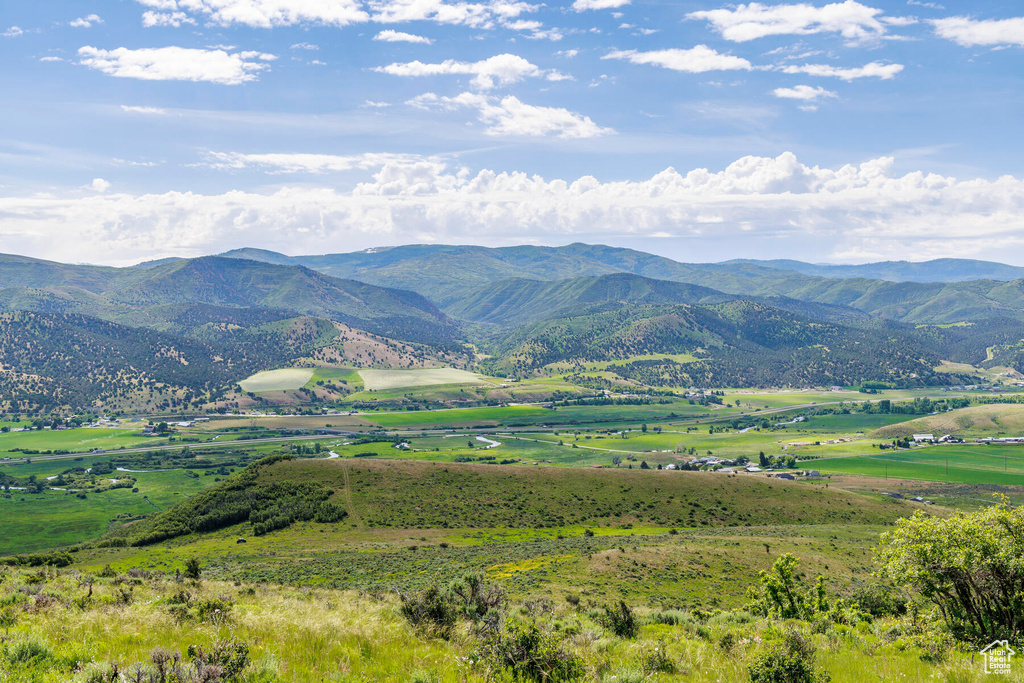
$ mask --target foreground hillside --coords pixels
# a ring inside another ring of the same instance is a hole
[[[952,649],[927,624],[915,626],[907,619],[866,614],[854,629],[840,611],[813,632],[809,623],[752,614],[743,610],[712,613],[628,607],[630,630],[617,632],[606,616],[607,600],[563,592],[532,603],[505,602],[500,590],[483,583],[490,611],[486,618],[453,618],[451,628],[440,630],[425,619],[417,624],[404,616],[401,595],[249,584],[176,578],[174,573],[106,570],[99,575],[45,569],[0,573],[5,633],[0,644],[0,677],[12,683],[92,683],[116,681],[174,681],[180,683],[304,683],[372,681],[402,683],[480,683],[509,680],[516,655],[530,657],[536,666],[517,679],[524,682],[639,683],[643,681],[748,682],[750,667],[768,664],[774,648],[799,647],[800,658],[838,683],[878,680],[974,682],[984,676],[969,654]],[[983,680],[1007,680],[993,675]]]

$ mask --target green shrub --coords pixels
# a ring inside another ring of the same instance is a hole
[[[633,611],[624,601],[620,600],[616,608],[605,607],[605,613],[603,619],[604,625],[616,635],[621,638],[630,639],[635,638],[639,631],[639,623]]]
[[[400,612],[412,625],[433,635],[445,639],[450,638],[458,619],[459,611],[450,597],[437,586],[431,586],[420,592],[400,596],[401,602]]]
[[[681,610],[666,610],[652,613],[649,618],[651,623],[661,624],[674,626],[685,625],[692,625],[696,624],[697,620],[690,612]]]
[[[565,649],[556,634],[544,629],[535,621],[521,622],[510,620],[501,628],[491,631],[482,646],[482,659],[488,663],[492,670],[508,677],[515,683],[568,683],[583,679],[586,673],[583,660],[580,656]]]
[[[788,632],[782,643],[771,647],[755,659],[748,668],[751,683],[826,683],[832,679],[827,672],[816,669],[814,665],[815,653],[813,645],[801,635],[795,632]]]
[[[1019,619],[1024,610],[1024,565],[1019,561],[1024,554],[1024,507],[1013,508],[1004,500],[1005,505],[989,507],[971,514],[959,514],[947,519],[931,517],[918,511],[911,519],[899,519],[896,530],[883,534],[879,558],[883,564],[881,573],[896,584],[913,588],[938,606],[950,630],[959,639],[982,643],[1004,638],[1016,643],[1024,633],[1024,620]]]
[[[22,640],[17,640],[7,646],[5,657],[11,665],[20,667],[37,666],[53,658],[48,645],[43,641],[33,638]]]

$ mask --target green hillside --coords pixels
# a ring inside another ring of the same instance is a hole
[[[473,246],[413,245],[342,254],[291,257],[257,250],[237,250],[224,256],[302,265],[333,275],[415,290],[443,306],[451,305],[471,290],[509,278],[527,278],[547,281],[621,273],[691,284],[745,297],[784,297],[808,302],[852,307],[875,316],[916,323],[940,324],[1000,317],[1024,318],[1024,284],[1019,275],[1008,282],[999,281],[1017,273],[1012,267],[986,268],[953,260],[920,267],[923,273],[936,273],[922,279],[939,278],[934,282],[892,282],[892,268],[839,271],[848,277],[837,279],[830,271],[811,268],[799,273],[788,261],[781,269],[757,261],[735,261],[716,264],[688,264],[634,250],[595,245],[575,244],[557,248],[526,246],[493,249]],[[1000,277],[966,281],[955,273],[973,273]],[[943,271],[953,273],[945,278],[938,277]]]
[[[768,478],[732,477],[695,472],[537,468],[399,461],[279,459],[270,458],[221,484],[208,489],[169,510],[113,532],[111,537],[133,545],[146,545],[168,539],[240,525],[236,533],[257,535],[301,521],[345,521],[365,528],[498,528],[525,529],[587,525],[615,527],[624,524],[668,526],[727,526],[759,524],[770,520],[772,524],[878,524],[893,518],[889,507],[850,493],[830,489],[799,487]]]
[[[103,269],[81,266],[59,267],[40,261],[45,278],[18,279],[26,264],[21,259],[0,259],[0,307],[9,310],[32,310],[57,313],[79,313],[131,325],[168,329],[168,308],[200,305],[231,309],[265,309],[323,317],[383,335],[424,342],[449,343],[458,336],[457,327],[429,301],[416,293],[330,277],[309,269],[214,257],[172,261],[145,268]]]
[[[791,260],[758,260],[744,259],[725,262],[729,264],[742,263],[776,269],[793,271],[807,275],[834,278],[868,278],[899,282],[958,282],[983,279],[988,280],[1008,281],[1024,279],[1024,268],[993,262],[968,259],[943,258],[920,262],[892,261],[853,265],[814,264]]]
[[[760,303],[739,301],[709,306],[637,306],[593,307],[571,316],[543,321],[500,338],[495,369],[515,373],[529,372],[555,362],[576,362],[581,372],[587,362],[609,359],[624,360],[606,369],[622,377],[655,386],[707,386],[852,385],[869,379],[890,381],[900,385],[946,384],[960,380],[950,373],[940,374],[933,370],[943,356],[936,338],[917,334],[914,329],[872,321],[852,326],[817,321]],[[634,356],[687,353],[697,357],[695,361],[683,363],[668,359],[628,360]]]
[[[265,357],[227,349],[150,330],[131,328],[84,316],[22,312],[0,314],[0,411],[9,412],[85,407],[99,404],[114,408],[140,403],[158,406],[187,405],[266,362]]]

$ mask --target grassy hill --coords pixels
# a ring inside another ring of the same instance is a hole
[[[729,476],[695,472],[537,468],[354,459],[316,460],[278,460],[270,459],[157,515],[114,532],[112,537],[137,546],[242,524],[233,533],[247,535],[325,516],[335,522],[343,519],[359,528],[399,529],[420,528],[552,528],[587,525],[614,527],[626,524],[691,527],[772,524],[877,524],[893,518],[887,506],[853,494],[819,487],[811,488],[761,477]]]
[[[930,433],[938,437],[948,434],[973,437],[988,436],[1024,436],[1024,405],[1014,404],[973,406],[883,427],[872,433],[872,437],[887,438],[907,437],[916,434]]]

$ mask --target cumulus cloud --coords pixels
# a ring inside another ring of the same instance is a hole
[[[290,49],[299,49],[306,50],[315,51],[320,49],[318,45],[306,42],[300,42],[290,46]]]
[[[893,78],[904,70],[904,66],[900,64],[885,64],[875,61],[860,67],[838,67],[831,65],[819,64],[790,65],[780,68],[786,74],[803,74],[820,77],[834,77],[849,82],[856,79],[870,77],[878,78],[882,80],[889,80]]]
[[[157,107],[125,105],[121,105],[122,112],[149,115],[165,115],[169,112],[165,109]]]
[[[196,17],[221,25],[240,25],[257,28],[270,28],[279,26],[312,25],[341,27],[372,21],[380,23],[402,23],[414,21],[430,21],[442,24],[462,25],[484,29],[513,20],[522,15],[536,10],[536,6],[523,1],[511,0],[490,0],[479,2],[456,0],[368,0],[364,3],[360,0],[135,0],[157,12],[173,15],[184,13],[194,23]]]
[[[100,178],[94,178],[89,187],[96,192],[100,193],[104,193],[108,190],[111,185],[110,181]]]
[[[343,244],[352,249],[429,240],[441,242],[503,244],[580,240],[613,241],[667,234],[678,239],[744,239],[745,243],[782,244],[785,237],[832,247],[831,258],[891,258],[894,253],[922,258],[995,254],[1024,247],[1024,180],[1008,176],[994,180],[954,178],[920,172],[894,175],[892,157],[836,168],[808,167],[788,152],[774,158],[744,157],[718,172],[701,168],[680,172],[670,168],[642,181],[606,182],[587,176],[573,180],[485,170],[474,173],[433,160],[387,164],[349,193],[326,187],[288,187],[264,193],[235,191],[209,195],[185,192],[139,195],[118,193],[0,198],[0,239],[9,251],[76,261],[142,260],[156,253],[190,255],[223,251],[243,244],[292,252],[318,253]]]
[[[521,81],[526,78],[539,78],[544,77],[551,81],[564,80],[564,76],[556,71],[544,71],[521,56],[506,53],[476,62],[462,62],[450,59],[440,63],[425,63],[418,61],[403,63],[395,63],[374,69],[378,72],[407,77],[418,77],[442,75],[473,75],[472,85],[480,89],[488,89]]]
[[[1011,18],[998,20],[977,20],[963,16],[959,16],[930,21],[937,35],[965,47],[982,46],[1006,46],[1011,45],[1024,46],[1024,17]]]
[[[267,68],[266,62],[275,59],[274,55],[263,54],[255,52],[229,53],[223,50],[210,50],[175,47],[135,49],[121,48],[106,50],[88,46],[79,49],[80,64],[116,77],[146,80],[169,80],[202,81],[231,85],[255,80],[259,71]]]
[[[389,164],[407,164],[419,161],[422,157],[415,155],[380,153],[369,153],[358,155],[336,155],[301,153],[274,153],[252,154],[232,152],[209,152],[204,166],[224,170],[234,170],[257,169],[272,173],[308,173],[317,174],[379,168]]]
[[[13,38],[18,37],[24,34],[24,30],[19,27],[15,25],[11,26],[0,35],[7,38]]]
[[[578,12],[592,10],[609,9],[621,7],[630,4],[631,0],[575,0],[572,7]]]
[[[136,0],[141,4],[162,12],[177,13],[188,13],[201,16],[217,24],[226,25],[238,24],[258,28],[267,28],[307,23],[320,25],[341,26],[367,21],[369,17],[357,0],[333,0],[329,2],[304,0]]]
[[[373,39],[377,41],[390,42],[404,42],[429,45],[433,43],[433,40],[427,37],[388,29],[378,33]]]
[[[517,137],[541,137],[553,135],[563,139],[577,139],[594,138],[613,133],[612,129],[598,126],[591,119],[563,108],[558,108],[529,105],[512,96],[499,99],[476,93],[465,92],[455,97],[445,97],[427,93],[407,101],[408,105],[426,110],[433,109],[452,111],[464,108],[475,109],[481,122],[486,125],[485,133],[492,136]]]
[[[101,24],[105,22],[96,14],[87,15],[89,16],[77,18],[68,23],[70,26],[78,28],[89,28],[94,24]]]
[[[633,50],[617,51],[607,54],[601,59],[618,59],[627,60],[635,64],[650,64],[673,70],[694,73],[702,73],[710,71],[735,70],[750,70],[754,67],[746,59],[730,55],[722,54],[703,44],[690,49],[669,49],[645,52],[640,52]]]
[[[184,24],[195,25],[196,21],[186,14],[182,12],[163,12],[145,11],[142,16],[143,27],[166,26],[178,28]]]
[[[486,29],[515,20],[524,14],[536,11],[537,6],[525,2],[513,0],[490,0],[486,2],[474,2],[439,0],[369,0],[368,5],[372,13],[371,20],[381,23],[401,23],[413,21],[430,21],[441,24],[465,25],[473,28]]]
[[[822,87],[814,87],[806,85],[798,85],[791,88],[785,88],[781,87],[773,90],[774,96],[778,98],[799,100],[806,101],[815,101],[827,98],[833,98],[837,97],[837,93],[828,90]]]
[[[840,3],[833,3],[818,7],[806,3],[771,5],[756,3],[742,4],[729,8],[691,12],[686,17],[693,20],[706,20],[723,38],[736,42],[744,42],[772,35],[804,35],[822,33],[838,33],[852,43],[879,38],[885,34],[887,22],[882,19],[883,10],[864,5],[854,0],[846,0]]]

